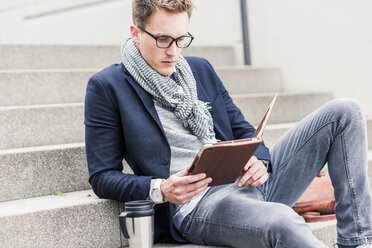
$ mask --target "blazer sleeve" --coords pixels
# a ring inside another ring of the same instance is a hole
[[[85,144],[89,175],[89,181],[96,195],[102,198],[107,198],[124,202],[126,201],[146,199],[149,193],[151,177],[147,176],[138,176],[130,174],[123,174],[123,160],[125,151],[124,140],[124,135],[121,123],[120,113],[113,94],[106,89],[101,78],[96,75],[89,79],[87,87],[85,101]]]

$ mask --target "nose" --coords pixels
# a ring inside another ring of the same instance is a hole
[[[170,47],[166,49],[166,54],[169,56],[173,56],[177,55],[177,52],[179,48],[176,46],[176,42],[173,42]]]

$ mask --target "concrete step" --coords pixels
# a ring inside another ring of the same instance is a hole
[[[264,132],[264,139],[265,145],[269,148],[273,146],[276,141],[286,132],[296,124],[296,122],[287,122],[289,123],[270,124],[267,126]],[[366,116],[367,128],[368,149],[372,149],[372,116]]]
[[[87,83],[89,78],[99,70],[97,69],[55,69],[51,70],[12,70],[0,71],[0,88],[2,89],[0,93],[0,106],[34,105],[35,104],[49,104],[66,103],[83,102]]]
[[[269,92],[278,92],[282,91],[282,73],[280,69],[270,68],[258,68],[246,67],[228,66],[223,67],[218,67],[216,71],[223,83],[226,88],[229,92],[229,94],[258,93]]]
[[[0,202],[0,243],[2,248],[35,247],[73,248],[80,247],[93,247],[91,248],[104,247],[117,248],[127,244],[121,240],[118,218],[119,212],[119,205],[117,202],[96,197],[91,190],[69,193],[62,196],[55,196],[53,195],[14,201]]]
[[[0,149],[5,149],[35,146],[51,145],[84,142],[83,109],[83,103],[74,103],[72,104],[60,104],[2,107],[0,107],[0,134],[2,138],[0,141]],[[269,121],[271,124],[298,121],[323,103],[329,100],[332,96],[328,93],[281,93]],[[268,94],[255,94],[233,95],[233,99],[241,109],[246,118],[253,124],[257,124],[262,117],[274,94]],[[297,106],[296,110],[292,106]]]
[[[278,96],[277,101],[274,107],[271,115],[269,121],[270,124],[274,124],[299,121],[307,115],[333,98],[332,94],[327,92],[308,92],[304,93],[296,92],[281,92]],[[256,125],[258,124],[264,114],[274,95],[274,93],[259,93],[255,94],[247,94],[231,95],[235,103],[241,110],[246,120],[248,120],[251,124]]]
[[[35,69],[70,68],[74,69],[79,68],[100,68],[120,61],[120,45],[116,46],[89,46],[81,45],[83,46],[65,45],[67,46],[59,45],[20,45],[4,44],[0,46],[0,53],[4,56],[0,63],[0,69]]]
[[[0,61],[0,70],[9,69],[65,69],[70,68],[74,69],[79,68],[103,68],[111,64],[121,62],[120,49],[121,44],[115,45],[29,45],[10,45],[4,44],[0,46],[0,53],[3,57]],[[191,47],[183,50],[183,54],[189,56],[195,56],[207,58],[214,66],[227,65],[235,65],[234,52],[233,47]]]
[[[183,56],[192,56],[201,57],[206,59],[214,66],[231,66],[236,64],[235,59],[234,53],[234,49],[233,47],[225,46],[214,47],[206,46],[191,46],[181,52]]]
[[[314,235],[321,241],[326,245],[331,248],[333,248],[333,246],[337,241],[337,235],[336,226],[337,222],[338,221],[334,220],[333,221],[329,221],[314,223],[309,223],[310,226]]]
[[[293,122],[292,122],[290,123],[270,124],[267,126],[264,132],[263,138],[266,146],[269,148],[271,148],[275,143],[283,134],[289,130],[297,123]]]
[[[28,106],[6,107],[0,107],[0,138],[0,149],[5,149],[25,147],[62,144],[84,142],[83,103],[75,103],[73,104],[36,105]]]
[[[118,216],[123,209],[122,204],[109,200],[97,198],[91,190],[80,191],[58,196],[47,196],[4,202],[0,202],[0,242],[3,248],[24,247],[52,247],[57,248],[61,247],[65,248],[86,247],[111,247],[115,248],[127,245],[127,241],[121,237],[118,220]],[[335,221],[312,224],[310,225],[315,235],[328,245],[333,244],[335,237]],[[193,245],[182,245],[158,244],[154,247],[169,247],[200,248],[205,246]]]
[[[0,202],[40,196],[49,195],[58,192],[69,192],[86,190],[91,188],[88,182],[88,169],[86,163],[84,144],[79,143],[75,144],[68,144],[51,146],[35,147],[7,150],[0,150],[0,171],[5,172],[0,174]]]
[[[2,89],[0,93],[0,106],[32,105],[33,104],[47,104],[84,102],[85,90],[88,80],[99,69],[52,69],[50,70],[6,70],[0,71],[0,88]],[[216,71],[223,81],[230,94],[266,92],[276,92],[281,90],[281,73],[279,69],[242,67],[216,67]]]
[[[91,187],[88,182],[88,169],[86,161],[85,146],[82,142],[81,143],[68,144],[47,146],[33,147],[4,150],[0,150],[0,179],[0,202],[15,200],[48,195],[59,192],[72,192],[90,189]],[[122,172],[134,174],[125,161],[123,161],[124,168]]]

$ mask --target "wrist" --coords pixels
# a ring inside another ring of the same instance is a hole
[[[269,160],[265,160],[261,159],[260,161],[263,163],[266,168],[268,172],[271,172],[271,162]]]
[[[165,202],[163,194],[160,186],[164,179],[153,179],[151,180],[149,196],[152,201],[156,204],[160,204]]]
[[[163,184],[163,181],[164,183],[165,179],[162,179],[159,186],[160,191],[163,201],[166,202],[167,200],[166,201],[165,197],[163,190],[163,186],[162,188]]]

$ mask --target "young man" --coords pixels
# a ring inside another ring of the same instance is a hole
[[[367,154],[366,123],[358,105],[353,100],[340,100],[332,101],[308,116],[282,137],[270,151],[262,143],[248,163],[237,183],[212,187],[207,186],[212,181],[203,174],[188,176],[187,169],[203,144],[220,140],[230,140],[252,137],[255,130],[245,119],[234,103],[210,64],[204,59],[192,57],[186,59],[180,55],[182,49],[189,46],[193,38],[187,31],[192,9],[191,0],[133,0],[134,25],[130,27],[132,36],[122,46],[122,63],[113,65],[94,75],[88,82],[85,105],[86,149],[91,185],[98,196],[123,202],[142,199],[151,199],[156,203],[155,226],[155,241],[167,243],[171,239],[181,242],[238,247],[327,247],[314,237],[308,225],[291,208],[327,161],[335,192],[338,238],[339,247],[354,247],[372,242],[371,200],[367,176]],[[123,174],[122,158],[127,161],[135,174]]]

